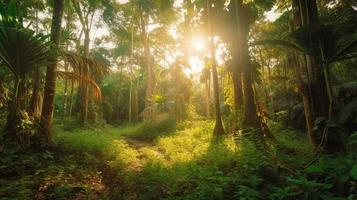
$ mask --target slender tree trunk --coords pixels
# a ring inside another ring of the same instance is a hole
[[[307,65],[307,61],[306,56],[296,51],[293,55],[294,56],[296,72],[298,79],[298,88],[303,100],[305,118],[306,124],[306,128],[310,142],[310,143],[316,147],[318,144],[318,138],[316,135],[316,131],[314,131],[314,117],[313,100],[311,92],[311,85],[309,84],[311,81],[311,67],[310,71]],[[301,11],[302,2],[299,0],[292,0],[293,10],[293,22],[294,20],[293,30],[298,27],[302,26],[302,20],[306,20]],[[301,74],[305,71],[306,75],[306,81],[304,81],[304,76]],[[302,70],[302,66],[307,70]]]
[[[15,77],[13,92],[12,98],[10,102],[9,100],[8,111],[7,120],[4,128],[5,138],[8,139],[12,140],[16,139],[16,130],[15,128],[17,124],[19,119],[18,118],[19,111],[20,109],[19,90],[22,80],[23,79],[19,77]]]
[[[40,125],[38,135],[39,133],[40,145],[45,146],[51,145],[52,141],[51,127],[52,123],[54,107],[54,102],[56,82],[56,72],[57,58],[53,56],[49,61],[47,68],[46,77],[44,97],[43,106],[41,117]],[[51,34],[51,40],[55,46],[59,46],[61,28],[62,18],[63,14],[64,0],[54,0],[54,4],[52,21]]]
[[[131,26],[131,47],[130,64],[130,80],[129,97],[129,110],[128,115],[129,121],[130,123],[133,119],[132,115],[133,101],[133,63],[134,59],[133,61],[134,39],[134,35],[133,20],[131,20],[132,25]]]
[[[132,102],[133,100],[132,109],[132,115],[133,121],[137,121],[138,119],[138,90],[136,86],[133,91],[133,97]]]
[[[30,101],[30,115],[35,118],[36,121],[38,121],[41,115],[42,102],[41,87],[41,75],[39,69],[36,69],[35,73],[35,77],[34,79],[32,95]]]
[[[211,10],[211,5],[210,0],[207,0],[208,19],[208,23],[210,32],[210,38],[211,36],[210,43],[211,59],[212,71],[213,83],[214,93],[215,113],[215,125],[213,134],[216,135],[220,135],[224,134],[224,130],[221,117],[220,103],[219,90],[218,76],[217,71],[215,57],[215,48],[213,35],[212,30],[211,18],[210,14]]]
[[[89,96],[89,89],[87,84],[83,83],[81,83],[82,93],[80,105],[80,122],[83,126],[88,120],[88,114]],[[88,57],[89,53],[90,37],[90,31],[86,29],[85,31],[84,29],[84,56],[87,57]],[[89,66],[84,66],[83,69],[83,75],[88,76],[89,76]]]
[[[71,90],[69,102],[69,109],[68,116],[70,120],[72,116],[73,105],[74,91],[74,80],[71,80]]]
[[[68,81],[66,78],[65,80],[64,93],[63,108],[63,118],[66,118],[68,114]],[[66,73],[68,70],[68,64],[65,60],[65,69],[64,69]]]
[[[151,106],[152,102],[152,96],[154,92],[154,75],[152,66],[151,61],[150,49],[149,42],[148,34],[146,30],[146,23],[142,12],[140,16],[141,26],[141,35],[143,43],[144,49],[145,60],[146,68],[146,84],[145,103],[145,109]]]
[[[309,76],[308,84],[311,91],[312,99],[312,104],[314,119],[318,117],[323,117],[327,118],[328,114],[328,100],[327,89],[325,84],[324,73],[322,67],[317,60],[310,56],[305,55],[307,63],[307,67]],[[300,17],[301,26],[310,25],[318,23],[318,13],[317,9],[316,0],[298,0],[298,10],[300,13]],[[310,37],[310,43],[312,51],[317,51],[318,45],[318,38]]]
[[[325,124],[319,131],[308,127],[319,117],[324,117],[328,122],[332,116],[333,95],[331,90],[328,70],[324,66],[311,56],[305,55],[307,72],[307,89],[310,91],[309,96],[303,97],[304,101],[311,101],[310,105],[304,102],[305,108],[305,115],[307,123],[307,127],[310,140],[316,148],[322,148],[327,151],[333,152],[338,151],[342,151],[344,148],[342,144],[340,136],[337,131],[334,133],[328,133],[328,128]],[[312,25],[319,22],[316,0],[293,0],[294,11],[294,21],[296,26]],[[312,36],[310,38],[310,47],[315,52],[319,51],[320,45],[319,38]],[[322,146],[319,144],[325,144],[321,141],[326,141],[326,144]],[[300,13],[300,18],[298,17]]]
[[[210,118],[211,114],[210,113],[210,79],[212,77],[209,77],[209,79],[205,82],[206,98],[206,103],[205,107],[206,115],[207,118]]]

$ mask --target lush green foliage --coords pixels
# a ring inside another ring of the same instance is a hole
[[[43,198],[74,198],[145,199],[300,199],[354,199],[356,175],[356,158],[354,154],[322,156],[316,163],[295,175],[289,173],[283,169],[275,169],[269,159],[262,159],[262,155],[249,140],[235,140],[231,137],[227,136],[215,138],[210,133],[214,125],[209,121],[183,122],[177,126],[178,130],[165,135],[157,136],[156,141],[133,137],[145,124],[137,126],[108,127],[100,129],[79,129],[69,132],[57,130],[56,138],[58,149],[41,153],[26,152],[15,148],[10,148],[2,153],[1,162],[1,177],[8,177],[1,184],[0,194],[9,198],[30,199],[34,197]],[[297,133],[287,134],[279,125],[275,125],[274,134],[279,137],[283,150],[278,157],[288,165],[300,169],[309,159],[310,145],[300,145],[308,143]],[[350,142],[351,148],[355,148],[356,141],[353,135]]]

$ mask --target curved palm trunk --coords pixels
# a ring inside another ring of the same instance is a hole
[[[47,67],[46,78],[44,96],[43,107],[41,117],[40,125],[38,135],[39,133],[39,141],[42,146],[46,146],[51,145],[52,141],[51,127],[52,123],[54,107],[54,102],[56,82],[56,71],[57,59],[58,58],[54,57],[49,60],[49,63]],[[59,46],[62,20],[64,4],[64,0],[54,0],[53,16],[52,20],[51,33],[51,40],[55,46]]]

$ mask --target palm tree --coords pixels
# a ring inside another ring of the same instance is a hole
[[[43,107],[41,115],[40,125],[38,133],[41,145],[46,146],[51,145],[52,136],[51,132],[52,118],[53,120],[54,102],[56,82],[56,77],[57,55],[49,59],[49,63],[47,67],[44,96]],[[53,15],[52,19],[51,34],[51,40],[53,44],[53,48],[58,48],[60,40],[60,36],[62,20],[64,7],[64,0],[54,0]]]
[[[20,101],[19,97],[21,96],[19,88],[23,88],[24,81],[27,74],[42,64],[46,63],[49,53],[49,42],[46,37],[40,34],[36,34],[35,32],[23,27],[22,18],[17,16],[15,2],[11,1],[7,8],[0,7],[1,20],[0,23],[0,59],[1,65],[6,66],[14,76],[14,84],[12,96],[12,99],[9,105],[9,112],[4,130],[11,138],[15,138],[16,126],[20,119]]]
[[[321,64],[323,71],[324,87],[319,90],[326,89],[327,97],[329,104],[328,108],[326,108],[327,116],[326,115],[327,124],[324,128],[322,138],[310,127],[314,120],[316,120],[316,113],[310,113],[311,108],[309,109],[305,109],[305,114],[307,119],[308,133],[312,144],[317,148],[323,148],[323,147],[336,149],[336,147],[332,147],[328,144],[329,140],[327,133],[329,126],[333,117],[333,109],[334,95],[332,89],[330,77],[329,66],[334,63],[357,57],[357,38],[355,37],[356,33],[346,34],[349,31],[343,31],[345,25],[330,25],[317,24],[313,25],[307,25],[300,28],[293,32],[288,39],[283,40],[279,39],[269,39],[256,42],[252,45],[280,45],[297,51],[305,54],[311,57],[317,61],[320,66]],[[310,44],[310,37],[318,38],[318,46],[312,48]],[[313,104],[306,104],[305,106],[313,106]]]

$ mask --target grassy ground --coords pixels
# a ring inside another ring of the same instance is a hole
[[[79,130],[68,132],[58,129],[54,137],[58,147],[54,150],[34,154],[26,151],[8,151],[1,157],[0,190],[0,199],[154,199],[298,199],[303,195],[310,195],[331,189],[322,183],[293,179],[299,181],[292,187],[288,186],[285,177],[291,176],[282,168],[271,167],[276,164],[274,160],[258,152],[250,141],[227,136],[216,138],[212,136],[213,123],[209,121],[182,122],[173,128],[166,120],[165,125],[155,124],[144,124],[115,127],[106,126],[98,129]],[[280,144],[279,153],[275,156],[291,168],[299,168],[310,159],[312,151],[306,140],[305,136],[283,128],[277,124],[272,124],[271,129],[278,139]],[[301,182],[302,186],[294,187]],[[302,191],[301,195],[295,191]]]

